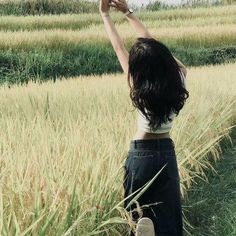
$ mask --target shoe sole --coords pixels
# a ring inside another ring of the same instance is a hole
[[[137,225],[136,232],[135,236],[155,236],[154,225],[151,219],[146,217],[143,218],[142,218],[138,221]]]

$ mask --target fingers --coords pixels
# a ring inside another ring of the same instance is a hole
[[[111,2],[117,5],[121,4],[121,1],[117,0],[110,0]]]
[[[116,4],[112,3],[110,3],[109,6],[112,7],[116,8],[118,6]]]
[[[110,0],[111,3],[109,5],[112,7],[117,8],[118,6],[118,0]]]
[[[125,12],[126,7],[127,9],[126,1],[124,0],[110,0],[110,2],[109,6],[113,7],[122,12]]]
[[[117,6],[117,5],[116,1],[112,0],[110,0],[110,4],[109,5]]]

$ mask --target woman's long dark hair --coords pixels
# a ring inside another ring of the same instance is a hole
[[[133,46],[130,51],[129,58],[129,86],[130,84],[130,77],[132,77],[132,84],[130,92],[130,97],[134,106],[140,110],[149,122],[150,129],[156,130],[161,124],[171,120],[170,116],[173,111],[177,116],[184,105],[186,100],[189,96],[189,92],[184,88],[182,83],[179,66],[168,48],[162,43],[152,38],[138,38],[137,42]]]

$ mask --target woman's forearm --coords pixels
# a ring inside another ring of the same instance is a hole
[[[147,29],[142,23],[134,14],[134,13],[127,15],[127,18],[130,24],[135,31],[137,33],[138,37],[147,38],[152,38],[151,34],[150,33]]]
[[[128,73],[128,53],[122,40],[118,33],[112,20],[109,14],[102,14],[102,20],[103,18],[105,28],[107,33],[109,37],[113,47],[117,55],[119,61],[121,65],[124,72],[127,73]]]
[[[123,47],[123,42],[119,35],[111,18],[110,15],[106,14],[107,15],[102,15],[102,18],[104,22],[105,29],[111,41],[112,45],[114,49],[115,50],[119,49]]]
[[[110,0],[111,3],[110,6],[114,7],[118,10],[124,13],[125,14],[129,12],[131,13],[127,15],[127,17],[132,27],[136,32],[140,38],[151,38],[151,35],[144,25],[141,22],[129,9],[128,5],[127,0]]]

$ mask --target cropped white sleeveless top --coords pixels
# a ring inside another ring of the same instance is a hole
[[[176,116],[176,115],[173,111],[170,115],[170,119],[171,117],[172,121],[167,121],[166,123],[162,123],[162,125],[156,130],[152,130],[148,124],[149,124],[149,122],[140,110],[138,108],[138,118],[137,120],[138,130],[146,131],[144,132],[149,133],[158,133],[156,134],[166,133],[170,131],[172,127],[173,121],[173,120]],[[186,88],[186,83],[185,78],[183,73],[181,71],[181,76],[184,87]]]

